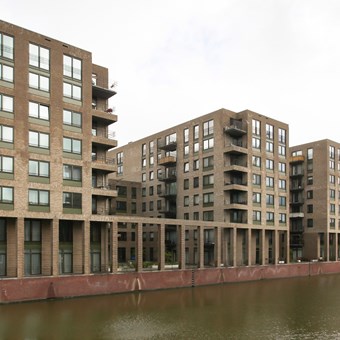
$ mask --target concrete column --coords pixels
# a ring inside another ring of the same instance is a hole
[[[16,231],[17,251],[17,277],[20,278],[24,277],[24,218],[18,218],[17,220]]]
[[[237,265],[237,229],[235,226],[232,231],[232,240],[233,256],[233,266],[236,267]]]
[[[136,266],[137,272],[142,272],[143,268],[143,226],[141,222],[139,222],[137,223],[136,234],[137,239],[136,254],[136,260],[137,268]]]
[[[265,265],[266,263],[266,253],[267,255],[266,246],[266,231],[267,230],[263,229],[259,232],[261,232],[261,240],[260,244],[261,248],[261,257],[262,265]]]
[[[160,270],[164,270],[165,266],[165,225],[166,224],[162,223],[158,225],[158,269]]]
[[[325,234],[325,249],[326,259],[324,260],[328,261],[330,260],[329,251],[329,233],[328,230]]]
[[[290,240],[288,231],[285,232],[286,246],[286,263],[289,264],[290,262]]]
[[[59,275],[59,220],[55,218],[51,221],[52,235],[52,275],[55,276]]]
[[[247,231],[247,238],[246,236],[247,244],[247,256],[248,258],[247,265],[250,266],[252,265],[252,232],[250,228]]]
[[[113,273],[117,273],[118,265],[118,222],[114,221],[110,223],[110,252],[111,272]]]
[[[277,265],[279,260],[279,234],[278,230],[275,230],[274,233],[274,257],[275,255],[274,260],[274,264]]]
[[[179,245],[178,247],[179,251],[179,268],[181,269],[185,269],[185,225],[181,225],[177,226],[178,233]]]
[[[221,231],[222,229],[218,227],[216,227],[214,228],[215,240],[214,254],[215,260],[215,266],[219,268],[220,266],[221,268]]]
[[[199,235],[198,240],[199,255],[198,268],[204,268],[204,227],[200,226],[197,226]]]
[[[84,274],[88,274],[91,272],[90,253],[90,222],[89,220],[85,220],[83,224],[83,260],[84,270]]]

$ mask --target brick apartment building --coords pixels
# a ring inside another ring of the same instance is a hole
[[[108,99],[117,93],[108,86],[108,69],[92,63],[92,53],[0,20],[0,275],[4,277],[21,277],[33,275],[53,275],[96,272],[108,267],[107,241],[109,228],[106,217],[110,214],[110,200],[116,197],[117,193],[108,183],[108,176],[114,169],[112,161],[106,156],[106,151],[117,145],[108,127],[117,121],[117,117],[108,106]]]
[[[340,239],[339,235],[340,221],[339,213],[340,201],[340,144],[330,140],[322,140],[300,145],[290,147],[290,229],[292,260],[307,259],[305,260],[320,259],[328,261],[337,261],[340,257]]]
[[[239,113],[221,109],[110,151],[109,156],[117,160],[117,173],[109,176],[119,180],[142,182],[142,216],[148,217],[200,221],[200,223],[221,222],[226,226],[219,237],[213,228],[205,228],[204,233],[204,261],[206,265],[216,258],[216,241],[220,236],[222,247],[222,263],[226,266],[276,263],[288,260],[289,238],[289,198],[288,125],[247,110]],[[197,239],[197,230],[185,230],[187,264],[197,264],[198,253],[195,243]],[[167,253],[173,253],[176,244],[177,230],[173,226],[166,228],[166,237]],[[143,250],[147,259],[148,247]],[[144,229],[147,239],[148,229],[146,225]]]

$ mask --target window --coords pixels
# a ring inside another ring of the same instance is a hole
[[[184,170],[185,174],[187,172],[189,172],[189,162],[185,162],[184,165]]]
[[[307,226],[308,228],[312,228],[313,226],[313,219],[307,219]]]
[[[208,150],[213,148],[214,146],[214,138],[209,138],[211,139],[207,139],[203,141],[203,150]]]
[[[204,138],[206,136],[212,135],[214,132],[214,122],[213,120],[209,120],[209,121],[203,123],[203,134]]]
[[[268,205],[273,206],[274,204],[274,195],[270,194],[266,194],[266,205]]]
[[[155,187],[151,186],[149,188],[149,196],[153,196],[154,194],[154,188]]]
[[[24,241],[27,242],[40,242],[41,240],[41,225],[40,221],[36,220],[25,220],[24,233]]]
[[[14,159],[13,157],[5,156],[0,155],[0,172],[7,173],[13,173],[14,171]]]
[[[194,153],[198,153],[199,151],[199,142],[195,142],[194,145]]]
[[[13,204],[14,196],[14,191],[13,187],[0,186],[0,203],[11,204]]]
[[[49,206],[49,191],[45,190],[29,189],[29,193],[28,191],[29,197],[29,205],[44,206]]]
[[[313,176],[308,176],[307,179],[307,185],[312,185],[313,183]]]
[[[33,160],[29,160],[29,176],[47,177],[48,179],[49,175],[49,170],[50,166],[49,162],[43,161]]]
[[[66,97],[77,100],[81,100],[82,99],[82,95],[81,93],[82,91],[81,86],[79,86],[65,82],[63,84],[63,96]]]
[[[278,168],[279,172],[284,173],[286,173],[286,163],[279,162],[278,164]]]
[[[63,166],[63,179],[67,180],[76,181],[82,181],[82,169],[80,166],[65,164]]]
[[[329,146],[329,156],[331,159],[335,159],[335,147],[333,146]]]
[[[335,212],[335,204],[331,203],[330,206],[330,213],[334,214]]]
[[[193,186],[194,188],[198,188],[199,186],[199,177],[194,177],[193,180]]]
[[[142,182],[146,182],[146,173],[142,173]]]
[[[260,121],[253,119],[252,122],[252,133],[253,135],[257,135],[259,136],[261,132],[260,129],[261,131],[261,125]]]
[[[193,215],[193,220],[199,220],[199,212],[194,212]],[[196,229],[194,232],[194,236],[196,231],[196,233],[197,233]]]
[[[78,193],[63,192],[63,208],[67,208],[80,209],[82,208],[82,194]]]
[[[186,127],[183,131],[183,137],[184,143],[190,142],[189,141],[189,129],[187,128]]]
[[[153,211],[154,209],[154,202],[153,201],[149,201],[149,211]]]
[[[199,159],[195,160],[193,162],[193,168],[194,170],[198,170],[199,168]]]
[[[0,94],[0,111],[9,112],[13,113],[14,109],[13,101],[13,97],[7,96],[3,94]]]
[[[117,160],[117,164],[122,164],[123,162],[123,152],[119,152],[119,154],[118,152],[116,156]]]
[[[0,125],[0,141],[2,142],[13,143],[13,127],[2,125]]]
[[[335,228],[335,218],[330,218],[330,228],[333,229]]]
[[[189,145],[185,145],[184,148],[184,156],[187,156],[189,153]]]
[[[312,199],[313,197],[313,190],[309,190],[308,192],[307,190],[307,199]]]
[[[272,142],[268,142],[267,140],[266,145],[266,152],[268,152],[273,153],[274,145]]]
[[[261,220],[261,211],[253,211],[253,222],[260,222]]]
[[[335,198],[335,190],[334,189],[330,189],[330,198],[333,199]]]
[[[8,65],[2,64],[0,64],[0,80],[1,80],[13,83],[14,77],[14,71],[13,67]]]
[[[286,180],[282,179],[279,179],[279,189],[286,190]]]
[[[44,133],[40,132],[33,131],[29,131],[29,146],[47,149],[49,149],[49,134]]]
[[[35,89],[41,90],[42,91],[49,92],[49,88],[50,84],[49,85],[50,80],[49,77],[34,73],[30,72],[29,75],[29,87]]]
[[[266,169],[269,170],[274,170],[274,161],[270,159],[266,159]]]
[[[256,185],[261,185],[261,175],[255,174],[253,174],[253,184]]]
[[[286,214],[284,213],[279,213],[279,223],[286,224],[286,219],[287,221],[286,217]]]
[[[13,54],[14,48],[14,38],[10,36],[0,33],[0,57],[6,58],[9,59],[13,59],[13,58],[14,52]]]
[[[335,176],[333,175],[329,175],[329,181],[331,184],[335,184]]]
[[[81,113],[68,110],[64,109],[63,112],[63,124],[72,126],[77,127],[81,127],[82,125],[82,117]]]
[[[144,186],[142,189],[142,197],[146,197],[146,189]]]
[[[330,160],[329,163],[329,168],[333,170],[335,169],[335,161],[334,160]]]
[[[252,162],[253,166],[257,167],[261,167],[261,157],[257,156],[252,156]]]
[[[184,179],[183,186],[184,190],[190,189],[189,188],[189,179]]]
[[[286,130],[281,128],[279,128],[278,131],[278,139],[279,143],[285,144],[286,142]]]
[[[149,152],[151,155],[154,151],[154,141],[150,141],[149,144]]]
[[[194,138],[196,141],[199,137],[199,125],[197,125],[193,127],[194,134]]]
[[[31,117],[40,119],[45,120],[49,120],[49,107],[46,105],[41,104],[33,102],[29,102],[29,116]]]
[[[154,157],[155,156],[151,155],[149,157],[149,162],[150,166],[153,165],[154,165]]]
[[[274,139],[274,129],[273,125],[267,124],[266,125],[266,138],[272,140]]]
[[[171,144],[176,143],[177,139],[177,137],[176,133],[172,133],[174,134],[168,135],[165,137],[165,141],[166,145],[170,145]]]
[[[214,195],[211,191],[210,193],[204,193],[203,196],[203,205],[206,206],[212,206],[214,202]]]
[[[50,58],[50,53],[49,49],[36,45],[30,43],[29,46],[29,65],[35,67],[40,68],[44,70],[49,70]]]
[[[64,55],[63,58],[63,75],[77,80],[81,80],[82,70],[82,64],[81,60],[70,56]]]
[[[184,196],[184,205],[185,207],[189,206],[189,196]]]
[[[313,205],[312,204],[308,204],[307,207],[307,213],[313,213]]]
[[[36,220],[25,220],[24,231],[25,250],[24,261],[24,272],[26,276],[31,275],[36,275],[41,274],[41,222]]]
[[[206,221],[213,221],[214,219],[214,212],[212,211],[204,211],[203,214],[203,220]]]
[[[63,151],[68,153],[81,154],[82,152],[82,142],[81,140],[65,137],[63,137]]]
[[[262,203],[261,202],[261,193],[254,192],[253,195],[253,203],[258,204]]]
[[[145,168],[146,166],[146,158],[142,158],[142,168]]]
[[[307,148],[307,158],[308,160],[312,160],[313,158],[313,148],[309,148],[308,150]]]
[[[266,222],[269,223],[274,223],[274,213],[272,212],[266,212]]]
[[[146,145],[144,142],[142,145],[142,155],[145,156],[146,154]]]
[[[279,206],[284,207],[286,207],[286,200],[287,200],[285,196],[279,196]]]
[[[149,174],[149,179],[151,182],[154,178],[154,171],[150,171]]]
[[[286,155],[286,147],[282,145],[279,145],[278,147],[278,151],[279,155],[284,156]]]
[[[193,196],[193,204],[195,205],[199,205],[199,195],[197,194]]]
[[[214,175],[210,174],[212,175],[207,175],[203,176],[203,187],[212,187],[214,184]]]
[[[266,187],[272,187],[270,188],[274,187],[274,178],[272,177],[267,176],[266,179]]]
[[[261,147],[261,140],[259,138],[253,137],[252,140],[252,147],[258,149],[262,148]]]
[[[214,164],[214,160],[213,156],[211,156],[203,158],[203,170],[208,170],[212,168],[213,168]]]

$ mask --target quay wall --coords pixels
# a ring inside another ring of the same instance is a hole
[[[283,278],[302,277],[340,273],[340,262],[312,262],[308,263],[302,263],[260,266],[194,269],[156,271],[150,272],[132,272],[112,274],[72,275],[73,276],[43,277],[33,277],[18,279],[0,279],[0,303],[5,303],[76,297],[142,291],[220,284],[241,282]]]

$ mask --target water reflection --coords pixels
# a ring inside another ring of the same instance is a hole
[[[340,284],[340,274],[330,276],[266,281],[171,290],[95,297],[8,305],[0,305],[0,339],[170,339],[322,339],[340,339],[340,296],[337,291]]]

